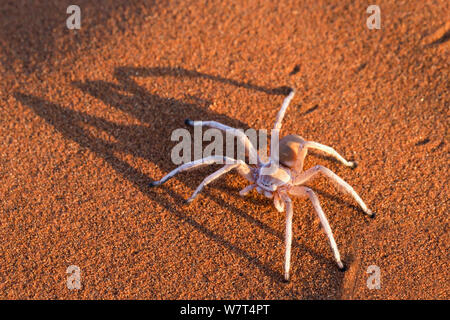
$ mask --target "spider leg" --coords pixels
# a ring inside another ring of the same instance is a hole
[[[243,189],[238,193],[242,196],[248,195],[247,194],[256,187],[256,184],[253,184],[249,185]]]
[[[197,195],[205,186],[218,178],[224,174],[230,171],[235,168],[238,168],[238,172],[245,177],[246,177],[246,173],[250,173],[250,168],[243,161],[237,160],[236,163],[232,164],[228,164],[213,173],[205,178],[202,182],[197,188],[192,195],[187,201],[189,203],[193,201]]]
[[[292,202],[290,198],[285,194],[280,194],[285,204],[286,209],[285,244],[285,256],[284,277],[285,281],[289,281],[289,275],[291,255],[292,237],[292,229],[293,209]]]
[[[331,147],[315,142],[311,141],[307,141],[304,145],[305,148],[311,149],[315,149],[323,152],[335,158],[344,165],[348,167],[355,168],[356,168],[357,164],[357,162],[353,161],[348,161],[343,157],[335,150]]]
[[[293,89],[292,89],[288,96],[285,98],[279,111],[277,115],[276,121],[275,121],[273,129],[276,130],[280,130],[281,128],[282,121],[286,112],[287,109],[291,101],[295,94],[295,90]]]
[[[319,200],[317,196],[312,189],[304,186],[296,186],[289,190],[289,194],[297,196],[308,196],[311,201],[314,208],[319,218],[323,228],[328,238],[336,261],[340,270],[345,272],[345,267],[341,260],[339,251],[336,244],[331,228],[325,215],[321,207]]]
[[[180,172],[187,171],[187,170],[196,169],[203,166],[213,164],[222,164],[226,162],[232,163],[237,161],[237,160],[225,157],[219,156],[212,156],[186,163],[173,170],[161,179],[161,180],[150,183],[150,186],[158,186],[164,183]]]
[[[343,164],[348,167],[355,168],[357,167],[357,162],[353,161],[348,161],[332,148],[328,146],[315,142],[311,141],[300,141],[298,147],[295,163],[293,165],[293,172],[301,174],[303,169],[304,161],[307,155],[309,149],[314,149],[319,150],[335,158]]]
[[[238,138],[245,146],[245,150],[248,154],[250,159],[256,159],[258,164],[262,163],[258,153],[254,146],[249,139],[247,135],[243,131],[236,129],[215,121],[193,121],[189,119],[186,119],[185,122],[187,125],[194,126],[206,126],[224,131],[229,134]]]
[[[300,185],[305,183],[309,180],[313,178],[316,174],[321,173],[325,176],[329,178],[339,186],[342,191],[347,193],[351,195],[356,201],[362,209],[366,214],[373,218],[375,217],[375,213],[371,211],[360,197],[356,192],[350,185],[337,175],[329,169],[320,165],[316,165],[297,176],[294,181],[293,185]]]
[[[274,169],[272,166],[272,161],[275,161],[277,164],[279,161],[279,135],[282,124],[282,121],[286,112],[287,108],[295,94],[295,90],[291,88],[291,91],[287,97],[285,98],[279,111],[276,118],[274,126],[271,133],[271,151],[270,156],[271,160],[272,160],[269,168]]]

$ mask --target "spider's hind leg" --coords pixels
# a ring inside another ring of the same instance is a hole
[[[338,189],[352,196],[359,205],[365,214],[366,214],[371,218],[375,218],[375,213],[367,207],[367,206],[361,198],[351,186],[341,178],[329,169],[320,165],[317,165],[303,172],[295,178],[294,185],[300,185],[305,183],[310,180],[319,173],[323,174],[324,176],[329,178],[333,182],[337,185]]]
[[[292,195],[299,196],[308,196],[319,218],[324,231],[327,236],[340,272],[341,271],[345,271],[346,267],[343,263],[341,259],[339,251],[332,232],[331,228],[327,219],[323,211],[318,198],[312,189],[302,186],[298,186],[293,188],[288,192]]]

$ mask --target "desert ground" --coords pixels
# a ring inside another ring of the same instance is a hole
[[[234,1],[76,1],[81,10],[81,29],[69,30],[66,25],[68,1],[0,0],[0,299],[449,299],[449,142],[450,2],[445,0],[379,0],[375,3],[360,0]],[[189,205],[184,203],[204,177],[220,167],[214,166],[180,174],[158,189],[148,185],[177,167],[171,160],[173,130],[186,127],[184,119],[215,120],[239,128],[270,129],[284,97],[282,88],[288,86],[298,90],[283,121],[282,135],[296,134],[332,147],[345,157],[358,162],[358,167],[352,170],[318,153],[307,156],[306,168],[319,164],[328,167],[354,187],[368,206],[378,214],[375,220],[364,215],[352,198],[339,191],[325,178],[317,178],[309,185],[317,192],[348,270],[340,273],[309,199],[294,199],[293,241],[290,283],[283,283],[285,215],[276,211],[271,200],[253,192],[244,198],[238,192],[249,183],[233,171],[210,185]],[[66,269],[74,264],[81,272],[81,289],[68,290]],[[381,29],[369,29],[366,24],[369,4],[380,6]],[[379,289],[367,288],[368,267],[379,266],[381,283]]]

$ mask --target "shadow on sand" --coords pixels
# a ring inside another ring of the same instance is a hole
[[[268,94],[284,94],[288,92],[288,87],[267,88],[180,68],[144,68],[122,67],[116,69],[114,75],[118,83],[99,81],[74,82],[73,85],[88,94],[103,101],[106,105],[132,115],[150,126],[120,124],[55,104],[29,94],[18,92],[14,94],[16,99],[30,108],[65,137],[92,151],[102,158],[117,172],[130,181],[151,200],[158,203],[182,221],[192,226],[212,240],[248,260],[252,265],[261,270],[279,285],[282,281],[282,271],[273,271],[273,266],[262,263],[259,259],[228,241],[222,236],[194,220],[183,212],[184,199],[180,195],[166,187],[162,186],[166,192],[160,194],[152,191],[148,184],[154,181],[137,169],[113,155],[117,152],[130,154],[136,157],[141,157],[150,161],[167,173],[175,167],[170,161],[171,146],[168,142],[174,129],[183,127],[186,115],[193,119],[213,119],[234,127],[246,129],[247,125],[237,120],[208,110],[211,102],[195,97],[189,102],[164,98],[150,93],[135,82],[134,77],[181,77],[202,78],[261,92]],[[343,274],[336,271],[336,266],[329,252],[325,253],[331,257],[327,258],[294,240],[293,247],[299,251],[298,257],[309,254],[328,267],[330,276],[337,279],[322,282],[320,278],[310,287],[303,288],[302,298],[321,299],[314,294],[324,290],[323,283],[331,283],[335,288],[324,288],[330,292],[340,292],[343,278]],[[208,192],[204,192],[206,197],[269,233],[284,241],[284,235],[279,231],[274,229],[240,209]],[[93,135],[87,130],[86,126],[95,128],[108,134],[114,138],[114,142],[106,141]],[[178,175],[177,180],[189,186],[193,185],[188,175]],[[270,206],[270,201],[262,201],[258,205]],[[254,201],[250,197],[247,201]]]

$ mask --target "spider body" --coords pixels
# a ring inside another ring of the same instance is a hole
[[[323,175],[337,184],[343,192],[350,194],[366,214],[373,218],[375,214],[370,210],[350,185],[326,167],[318,165],[304,171],[303,164],[309,148],[319,150],[333,157],[346,166],[352,168],[356,168],[356,162],[348,161],[332,148],[312,141],[308,141],[297,135],[287,135],[278,142],[278,135],[281,128],[281,123],[288,106],[296,91],[292,90],[284,100],[276,119],[271,140],[271,146],[278,145],[278,151],[270,156],[269,160],[265,162],[261,160],[254,146],[243,132],[214,121],[194,121],[187,119],[185,123],[192,126],[207,126],[222,130],[237,137],[244,144],[247,154],[255,156],[258,161],[257,166],[252,168],[243,161],[219,156],[212,156],[184,164],[169,173],[160,180],[153,182],[151,186],[160,185],[180,172],[211,164],[226,163],[223,167],[205,178],[186,202],[191,202],[206,185],[228,172],[235,169],[252,184],[240,191],[240,195],[244,196],[254,189],[259,193],[273,200],[275,208],[280,212],[286,211],[285,250],[284,279],[289,280],[290,261],[292,240],[292,221],[293,215],[292,196],[309,198],[318,216],[330,243],[335,259],[340,270],[345,270],[345,266],[341,260],[339,252],[327,219],[322,209],[317,196],[312,189],[303,185],[319,174]]]
[[[265,175],[264,171],[269,167],[263,167],[258,170],[258,175],[256,181],[257,186],[261,188],[266,191],[273,192],[284,185],[288,184],[292,179],[291,174],[289,169],[281,167],[275,167],[272,169],[266,170],[268,171],[270,170],[274,172],[266,174]],[[273,164],[270,165],[274,166]]]

